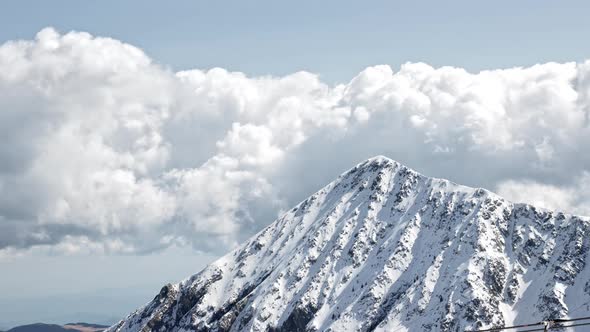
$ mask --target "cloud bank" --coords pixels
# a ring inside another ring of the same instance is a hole
[[[299,72],[283,77],[251,77],[219,68],[176,72],[154,62],[138,48],[110,38],[101,38],[78,32],[61,34],[50,28],[39,31],[34,40],[8,42],[0,46],[0,251],[13,253],[38,247],[60,252],[144,253],[172,246],[192,246],[198,250],[221,253],[272,221],[282,209],[289,208],[354,164],[376,154],[384,154],[426,174],[494,190],[514,200],[530,202],[575,213],[590,214],[590,154],[586,153],[590,138],[590,63],[547,63],[531,67],[484,71],[476,74],[454,67],[435,68],[423,63],[408,63],[395,70],[385,64],[367,68],[345,84],[329,86],[312,73]]]

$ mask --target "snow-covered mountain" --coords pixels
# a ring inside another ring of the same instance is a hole
[[[298,205],[239,247],[195,275],[177,284],[166,284],[152,301],[112,327],[110,331],[451,331],[534,322],[549,318],[560,318],[587,313],[590,305],[590,273],[588,253],[590,244],[590,219],[545,210],[522,204],[514,204],[489,191],[461,186],[446,180],[426,177],[385,157],[375,157],[351,169]]]

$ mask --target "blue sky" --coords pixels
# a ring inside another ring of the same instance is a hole
[[[462,67],[471,71],[529,65],[551,61],[560,62],[582,60],[590,51],[590,44],[584,42],[590,32],[586,15],[590,9],[587,1],[435,1],[307,1],[287,2],[265,1],[246,2],[238,1],[176,1],[170,5],[155,1],[106,1],[81,3],[77,1],[42,2],[26,0],[22,1],[5,1],[0,16],[0,40],[28,39],[45,26],[52,26],[63,32],[74,30],[90,32],[95,35],[112,37],[140,47],[157,62],[178,69],[221,67],[254,75],[282,75],[302,70],[318,73],[328,82],[345,82],[365,67],[377,64],[389,64],[395,67],[407,61],[423,61],[435,66],[450,65]]]
[[[589,1],[363,1],[250,1],[173,1],[20,1],[3,1],[0,13],[0,43],[28,39],[38,56],[20,67],[10,61],[30,56],[30,48],[0,47],[0,155],[0,326],[37,321],[95,320],[121,315],[151,298],[163,283],[183,279],[272,221],[277,215],[362,159],[381,153],[427,174],[492,189],[514,198],[587,214],[590,200],[590,157],[585,153],[590,140],[587,127],[590,93],[584,62],[590,54]],[[111,38],[135,46],[146,54],[130,54],[118,44],[68,32],[73,30]],[[480,70],[535,66],[523,72],[508,70],[495,75],[476,75]],[[113,131],[110,124],[142,124],[142,130]],[[59,65],[54,65],[53,43],[62,45]],[[45,173],[18,172],[40,164],[48,169]],[[98,177],[109,191],[106,196],[93,181]],[[449,110],[440,105],[450,98],[458,107]],[[32,88],[40,81],[48,85],[42,93]],[[504,91],[510,91],[514,105],[506,105]],[[76,298],[90,299],[81,312]],[[433,67],[416,65],[401,66],[407,62],[424,62]],[[286,78],[262,80],[252,78],[266,75]],[[174,71],[200,69],[185,73],[180,80]],[[345,89],[334,88],[335,83],[349,83]],[[135,148],[136,143],[148,144],[150,149]],[[138,194],[129,199],[127,188]],[[227,70],[206,71],[217,66]],[[144,63],[149,58],[159,66]]]

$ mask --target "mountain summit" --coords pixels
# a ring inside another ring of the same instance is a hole
[[[446,180],[427,177],[385,157],[375,157],[356,166],[293,208],[241,246],[184,281],[164,286],[153,300],[112,327],[108,331],[435,331],[454,331],[525,323],[586,313],[590,302],[590,270],[588,262],[590,219],[549,211],[524,204],[514,204],[489,191],[458,185]]]

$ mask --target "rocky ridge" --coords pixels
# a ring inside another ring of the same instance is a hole
[[[465,187],[446,180],[427,177],[385,157],[375,157],[354,167],[283,215],[248,241],[200,272],[178,283],[165,285],[154,299],[108,330],[113,332],[146,331],[456,331],[537,321],[548,318],[563,318],[590,303],[590,269],[588,265],[590,219],[537,208],[524,204],[514,204],[487,190]]]

